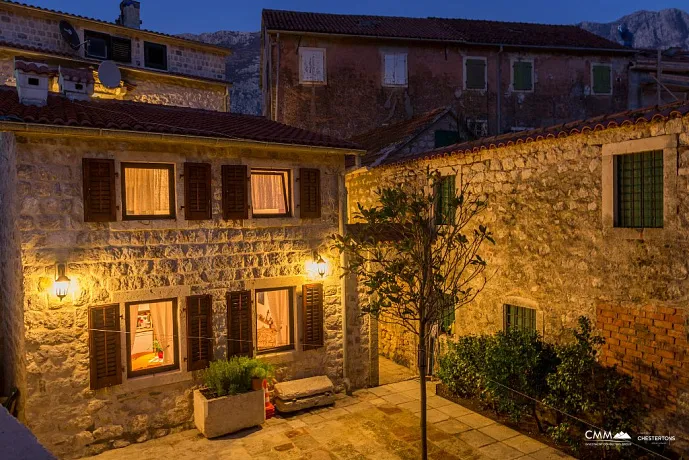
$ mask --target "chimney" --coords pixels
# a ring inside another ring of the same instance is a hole
[[[135,0],[122,0],[120,3],[120,15],[116,22],[118,24],[130,28],[139,29],[142,22],[140,18],[140,2]]]
[[[18,94],[20,103],[27,105],[33,105],[42,106],[46,104],[48,96],[50,79],[56,70],[44,63],[35,62],[21,58],[15,57],[15,75]]]

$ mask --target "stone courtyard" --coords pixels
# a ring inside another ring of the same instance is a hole
[[[419,380],[408,380],[402,382],[356,391],[352,396],[340,395],[333,406],[301,413],[287,418],[277,417],[268,420],[262,427],[211,440],[206,439],[196,430],[188,430],[150,441],[105,452],[93,458],[101,460],[128,459],[146,460],[173,459],[205,459],[230,458],[234,460],[255,459],[419,459]],[[522,459],[552,460],[572,458],[548,446],[457,404],[435,395],[434,384],[428,383],[428,424],[429,458],[446,460],[459,459],[492,459],[499,460]]]

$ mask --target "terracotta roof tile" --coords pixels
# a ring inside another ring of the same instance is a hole
[[[54,67],[42,62],[38,62],[34,60],[19,57],[15,57],[15,70],[19,70],[28,73],[34,73],[34,74],[51,76],[57,74],[57,69]]]
[[[269,120],[264,117],[170,106],[125,101],[105,100],[73,101],[56,94],[50,94],[46,105],[40,107],[20,104],[15,87],[0,87],[0,119],[7,122],[18,122],[45,125],[85,127],[129,131],[172,134],[217,138],[244,140],[273,143],[337,148],[357,150],[358,146],[351,142],[293,127]]]
[[[398,155],[380,163],[384,166],[403,163],[415,160],[436,158],[454,155],[478,153],[485,150],[499,148],[551,139],[562,138],[578,134],[587,133],[620,127],[624,127],[659,121],[665,121],[675,118],[681,118],[689,115],[689,101],[684,101],[662,106],[654,106],[612,114],[604,115],[591,118],[538,129],[504,134],[461,143],[429,151],[403,155]]]
[[[59,70],[60,73],[65,80],[83,83],[89,84],[95,82],[94,76],[92,71],[88,69],[76,69],[64,67],[60,67]]]
[[[557,25],[443,18],[422,18],[314,13],[264,9],[262,15],[264,27],[269,30],[395,38],[418,39],[459,42],[470,44],[500,44],[518,46],[531,46],[553,48],[602,49],[629,52],[627,48],[573,25]]]

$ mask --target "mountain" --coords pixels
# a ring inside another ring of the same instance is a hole
[[[609,23],[582,22],[579,26],[596,34],[616,42],[620,42],[617,27],[623,23],[633,35],[632,46],[638,48],[653,49],[675,47],[689,49],[689,13],[675,8],[658,11],[647,11],[643,10],[624,16],[617,20]]]
[[[183,34],[182,37],[231,48],[233,52],[228,58],[226,64],[226,71],[227,79],[233,84],[230,97],[232,112],[259,115],[261,114],[261,93],[259,88],[260,60],[260,32],[217,31],[212,33],[192,34]]]
[[[182,34],[183,37],[232,48],[234,53],[227,59],[226,70],[228,81],[233,83],[231,94],[231,110],[236,113],[261,114],[261,93],[259,88],[260,62],[260,32],[217,31],[217,32],[197,34]],[[596,34],[620,43],[617,26],[624,24],[633,34],[632,47],[651,49],[677,47],[689,49],[689,13],[678,9],[667,9],[659,11],[638,11],[609,23],[582,22],[579,26]]]

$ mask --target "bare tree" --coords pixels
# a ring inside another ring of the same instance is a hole
[[[359,205],[355,218],[362,223],[360,231],[334,236],[334,246],[345,254],[345,275],[355,275],[366,293],[361,300],[362,312],[369,314],[380,321],[399,325],[419,338],[417,364],[420,377],[422,458],[427,459],[426,414],[426,342],[431,327],[449,318],[456,309],[473,301],[486,282],[486,263],[478,252],[485,241],[495,244],[492,235],[485,226],[477,223],[476,218],[486,207],[486,202],[472,191],[469,181],[455,185],[456,175],[442,176],[439,171],[428,168],[424,171],[408,169],[395,177],[396,183],[381,187],[375,191],[378,204],[370,207]]]

